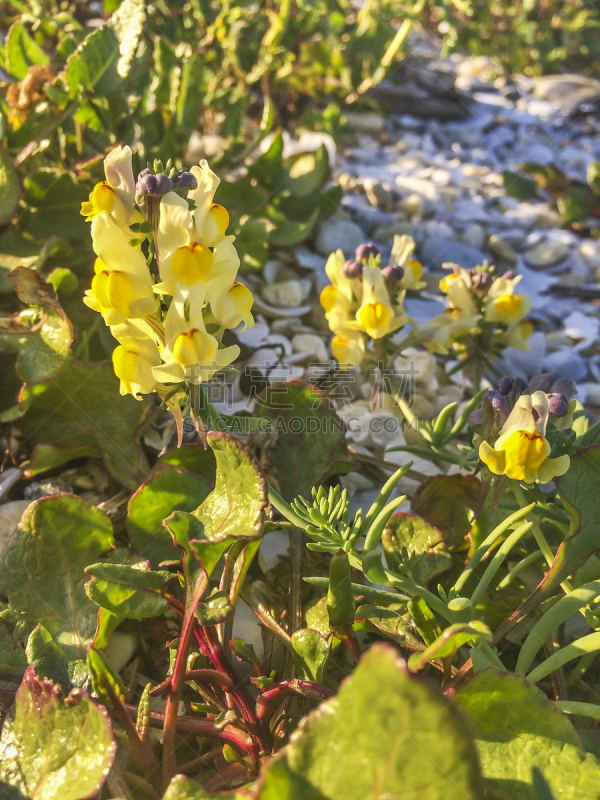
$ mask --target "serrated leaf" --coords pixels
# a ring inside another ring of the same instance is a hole
[[[25,651],[19,642],[18,643],[10,632],[7,624],[0,622],[0,670],[8,673],[21,675],[27,667],[27,660]]]
[[[35,667],[28,667],[15,699],[15,704],[11,717],[5,721],[0,738],[0,789],[2,784],[14,787],[30,800],[83,800],[96,794],[102,786],[114,759],[116,747],[107,713],[92,700],[87,692],[75,688],[67,698],[63,698],[60,688],[50,681],[37,678]]]
[[[86,567],[85,573],[93,577],[85,586],[86,593],[90,599],[119,618],[142,619],[160,616],[168,610],[169,604],[165,595],[169,581],[173,577],[170,573],[135,569],[127,565],[99,563]]]
[[[281,755],[286,764],[289,780],[288,795],[268,793],[269,766],[264,780],[265,794],[258,792],[259,800],[275,797],[301,798],[306,782],[326,800],[381,800],[398,796],[405,800],[477,800],[481,797],[478,764],[469,730],[450,702],[441,693],[411,677],[394,648],[376,644],[362,658],[351,676],[343,682],[337,695],[326,701],[302,720]]]
[[[26,386],[23,390],[21,400],[27,410],[20,422],[20,427],[33,451],[27,466],[28,474],[32,476],[82,456],[102,458],[109,472],[122,484],[135,490],[147,476],[148,464],[139,443],[140,433],[139,428],[148,416],[151,406],[149,397],[137,402],[133,397],[119,397],[119,382],[111,366],[89,362],[71,361],[60,375],[47,382],[34,386]],[[41,418],[45,420],[43,427],[38,423]]]
[[[447,475],[443,474],[429,477],[423,481],[411,499],[411,509],[432,525],[440,530],[447,545],[451,547],[460,545],[471,528],[468,510],[476,507],[480,490],[480,481],[472,475]]]
[[[20,524],[2,554],[0,561],[0,593],[8,598],[11,607],[31,630],[40,622],[71,658],[82,657],[95,632],[98,607],[85,595],[85,566],[95,561],[114,546],[111,523],[102,512],[74,495],[64,494],[43,498],[31,504],[24,513]]]
[[[88,648],[87,665],[91,679],[91,683],[93,692],[103,703],[107,703],[113,706],[113,698],[117,698],[123,702],[126,696],[126,690],[119,676],[115,674],[106,662],[101,653],[93,647]]]
[[[212,542],[218,542],[230,537],[255,538],[261,534],[267,497],[267,487],[265,477],[257,461],[247,448],[230,435],[212,432],[208,434],[207,440],[215,455],[217,467],[215,488],[193,515],[203,523],[205,537]]]
[[[0,224],[4,224],[10,220],[18,204],[20,193],[18,178],[14,169],[12,161],[3,149],[0,149]]]
[[[173,544],[171,535],[162,522],[173,512],[177,510],[193,512],[209,494],[214,477],[214,469],[204,477],[196,473],[167,464],[160,466],[151,476],[135,493],[129,501],[127,521],[128,535],[136,551],[156,567],[160,562],[180,558],[181,554]]]
[[[214,593],[198,605],[195,614],[201,625],[217,625],[222,623],[229,619],[233,614],[233,607],[230,602],[227,592],[219,591]]]
[[[597,800],[600,781],[600,766],[594,757],[582,751],[578,734],[566,717],[559,712],[542,692],[521,676],[489,668],[477,674],[455,697],[475,725],[477,744],[483,772],[489,786],[486,797],[496,800],[510,796],[511,800],[533,800],[532,768],[539,768],[554,793],[563,800]]]
[[[27,74],[30,66],[49,63],[49,58],[29,34],[23,22],[17,21],[10,28],[8,32],[5,45],[7,61],[6,65],[8,72],[18,80],[22,80]]]

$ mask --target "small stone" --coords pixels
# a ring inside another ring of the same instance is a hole
[[[377,135],[383,132],[386,124],[384,117],[380,114],[372,112],[350,112],[345,115],[346,122],[350,128],[361,133],[365,133]]]
[[[391,211],[393,208],[395,196],[391,185],[386,182],[380,182],[372,178],[366,178],[363,183],[364,188],[369,201],[372,205],[385,211]]]
[[[300,333],[293,336],[292,341],[293,352],[305,354],[309,356],[313,356],[316,361],[324,364],[329,361],[327,350],[321,337],[310,333]]]
[[[569,253],[569,247],[562,242],[547,239],[541,241],[524,254],[524,261],[533,269],[537,269],[541,270],[550,268],[560,263],[566,259]]]
[[[437,235],[428,235],[421,246],[420,251],[420,259],[423,264],[431,268],[441,270],[444,263],[451,262],[458,264],[466,269],[481,265],[486,257],[482,251],[457,241]]]
[[[19,524],[24,511],[29,506],[31,501],[27,500],[15,500],[0,505],[0,554],[4,549]]]
[[[349,220],[335,217],[324,221],[320,226],[315,243],[316,250],[322,255],[327,257],[340,248],[346,258],[352,258],[358,245],[365,241],[366,236],[359,226]]]
[[[459,238],[461,242],[477,249],[482,250],[485,242],[485,230],[479,223],[473,223],[469,225],[460,233]]]
[[[399,210],[403,212],[410,220],[423,217],[424,207],[422,198],[418,194],[414,193],[402,199],[398,206]]]
[[[287,531],[277,530],[265,534],[261,540],[258,555],[258,563],[262,571],[265,572],[277,566],[281,557],[285,557],[288,553],[290,544],[289,534]]]
[[[24,489],[24,497],[30,501],[43,498],[44,497],[57,495],[72,492],[73,487],[60,478],[52,478],[46,480],[33,482]]]
[[[382,244],[386,244],[392,242],[395,236],[411,235],[413,231],[413,225],[402,218],[377,225],[372,232],[372,239]]]
[[[585,379],[588,374],[588,368],[586,362],[580,354],[574,351],[572,347],[560,348],[547,355],[543,363],[543,370],[546,372],[553,372],[561,377],[569,378],[577,382]]]
[[[301,281],[295,280],[289,280],[265,286],[262,290],[262,296],[266,301],[274,306],[280,306],[286,308],[295,308],[301,305],[308,295],[305,285]]]
[[[508,241],[497,234],[492,234],[489,239],[488,246],[489,250],[498,258],[502,261],[512,266],[516,265],[518,261],[518,255]]]

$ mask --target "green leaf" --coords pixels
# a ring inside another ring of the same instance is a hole
[[[529,200],[537,197],[537,186],[536,181],[519,173],[506,170],[502,172],[505,190],[508,195],[520,200]]]
[[[93,647],[88,648],[87,663],[88,668],[91,679],[92,689],[95,695],[104,703],[113,705],[113,698],[115,697],[124,702],[126,695],[126,690],[119,676],[115,674],[108,665],[100,652]]]
[[[71,174],[47,168],[44,168],[27,177],[24,184],[28,213],[24,218],[24,226],[35,238],[63,237],[68,240],[85,241],[85,246],[88,247],[89,227],[80,213],[81,203],[89,198],[89,187],[82,181],[78,181]]]
[[[421,653],[415,653],[409,658],[408,666],[411,671],[417,672],[425,667],[427,663],[437,658],[442,659],[455,654],[460,647],[480,638],[490,643],[492,639],[492,634],[487,625],[481,621],[475,620],[468,623],[456,623],[444,630],[436,640]]]
[[[121,618],[140,619],[160,616],[168,610],[169,604],[165,596],[168,583],[174,576],[170,573],[136,569],[127,565],[99,563],[90,566],[85,569],[86,574],[91,575],[91,579],[85,586],[86,593],[90,599],[116,616]]]
[[[115,93],[121,84],[121,79],[117,71],[117,66],[120,48],[115,31],[108,23],[87,36],[74,53],[68,58],[65,73],[66,83],[68,87],[70,98],[75,99],[80,92],[93,90],[100,95],[107,95]]]
[[[230,793],[226,794],[219,793],[217,794],[205,791],[198,783],[182,775],[177,775],[172,779],[162,800],[247,800],[247,794]],[[282,796],[281,800],[285,800]],[[310,800],[310,798],[305,799]]]
[[[259,660],[255,652],[253,645],[246,642],[239,637],[233,637],[229,643],[230,648],[232,652],[239,661],[244,661],[250,664],[254,668],[257,673],[260,673],[261,669]]]
[[[274,137],[269,147],[248,169],[248,175],[263,184],[271,187],[281,175],[282,169],[282,157],[284,144],[281,131],[278,131]]]
[[[13,712],[4,724],[0,738],[0,790],[3,784],[14,787],[30,800],[83,800],[96,794],[102,786],[114,759],[116,747],[107,713],[91,699],[87,692],[76,688],[65,700],[58,686],[38,678],[34,667],[29,667],[17,693]]]
[[[31,504],[24,513],[20,524],[2,554],[0,561],[0,593],[8,598],[11,607],[30,630],[40,622],[71,658],[82,657],[95,632],[98,608],[86,595],[84,587],[85,577],[84,569],[114,546],[111,523],[103,513],[78,497],[65,494],[43,498]]]
[[[293,381],[273,384],[260,394],[256,413],[269,419],[262,455],[269,472],[282,496],[290,502],[298,495],[309,497],[312,486],[321,483],[334,474],[347,473],[356,467],[345,440],[344,426],[324,394],[314,386],[298,380]]]
[[[411,499],[411,509],[432,525],[440,530],[447,545],[451,547],[464,544],[464,538],[472,527],[468,511],[477,507],[480,490],[479,480],[472,475],[447,475],[443,474],[430,477],[423,481]]]
[[[122,79],[128,75],[131,62],[135,54],[143,28],[146,16],[146,5],[145,0],[123,0],[118,9],[111,17],[110,22],[119,44],[119,52],[120,56],[117,65],[118,74]]]
[[[242,264],[246,269],[253,270],[261,269],[266,262],[268,251],[268,241],[267,224],[265,220],[254,217],[250,217],[245,220],[241,226],[236,228],[235,232],[236,238],[236,245],[239,250],[242,260]]]
[[[322,144],[315,152],[301,155],[292,165],[289,170],[289,177],[285,180],[284,187],[293,197],[305,198],[321,189],[329,176],[329,158],[327,148]]]
[[[593,161],[588,165],[587,172],[587,179],[595,195],[600,196],[600,161]]]
[[[194,562],[199,566],[210,576],[224,552],[234,541],[233,537],[229,537],[221,541],[214,543],[206,539],[204,535],[204,526],[194,515],[181,511],[176,511],[165,520],[165,526],[170,532],[177,547],[183,549],[191,569]],[[178,553],[178,560],[182,556]]]
[[[213,432],[208,434],[207,440],[215,455],[217,466],[215,489],[193,514],[204,524],[204,536],[212,542],[219,542],[228,537],[255,538],[261,534],[267,497],[267,487],[264,475],[257,461],[248,449],[230,435]]]
[[[4,224],[10,220],[18,204],[19,200],[20,192],[18,179],[11,160],[4,150],[0,148],[0,224]]]
[[[148,465],[140,444],[140,427],[150,413],[151,401],[148,397],[140,401],[119,395],[119,382],[110,366],[96,363],[71,361],[65,370],[50,381],[34,386],[25,386],[21,399],[27,410],[20,422],[20,427],[33,451],[27,466],[29,476],[33,476],[82,456],[102,458],[108,470],[116,480],[131,489],[136,489],[147,475]],[[39,425],[40,418],[45,420],[43,427]]]
[[[198,604],[195,614],[202,626],[221,624],[231,618],[234,610],[226,591],[216,591],[204,601]]]
[[[3,622],[0,622],[0,671],[21,675],[25,670],[27,666],[27,661],[26,652],[18,641],[16,641],[9,631],[9,626]]]
[[[295,631],[291,638],[291,652],[297,677],[303,680],[307,680],[318,683],[322,683],[324,670],[329,653],[329,646],[324,637],[318,631],[308,628]]]
[[[541,771],[553,792],[563,800],[597,800],[600,781],[600,766],[594,757],[583,752],[578,734],[566,717],[559,712],[543,693],[521,676],[486,668],[475,676],[455,697],[475,726],[479,754],[484,776],[489,784],[488,796],[493,800],[509,797],[513,800],[533,800],[532,769],[536,767]]]
[[[167,464],[159,466],[151,476],[135,493],[129,501],[127,521],[127,530],[131,542],[137,552],[156,566],[161,562],[180,558],[181,554],[173,544],[171,535],[162,523],[175,510],[193,512],[209,494],[215,468],[204,478],[199,474]]]
[[[309,783],[300,773],[292,771],[285,757],[279,757],[270,763],[263,777],[258,800],[329,800],[326,796],[314,786]]]
[[[394,797],[410,800],[475,800],[481,797],[478,765],[469,730],[447,697],[410,676],[395,650],[385,645],[375,645],[361,659],[354,672],[343,682],[337,695],[323,703],[301,721],[289,744],[282,751],[290,787],[285,795],[269,793],[268,768],[258,796],[259,800],[283,797],[298,799],[312,796],[302,793],[307,783],[325,800],[383,800]]]
[[[49,64],[49,58],[31,37],[22,22],[17,21],[9,29],[6,40],[6,46],[7,69],[10,74],[20,81],[27,75],[30,66],[35,65]]]
[[[344,639],[351,635],[354,621],[354,600],[351,582],[351,570],[348,556],[343,550],[339,550],[330,560],[329,571],[329,584],[327,598],[327,608],[331,630],[340,638]]]
[[[54,640],[46,628],[40,623],[31,633],[28,639],[26,650],[28,664],[33,665],[39,678],[47,678],[58,684],[67,691],[73,686],[84,686],[88,680],[89,676],[85,663],[82,659],[72,659]]]
[[[386,555],[386,559],[391,569],[395,569],[403,560],[404,553],[410,556],[420,556],[411,574],[415,581],[423,585],[452,566],[452,559],[443,541],[441,531],[418,515],[402,512],[398,512],[391,516],[383,532],[381,541]]]
[[[298,221],[289,219],[283,214],[273,207],[269,206],[266,210],[266,215],[269,221],[268,242],[273,245],[280,246],[291,246],[298,244],[306,239],[312,230],[319,214],[319,208],[315,207],[308,218],[303,221]]]
[[[39,384],[57,377],[66,367],[71,359],[72,329],[71,324],[64,314],[51,310],[40,329],[23,335],[10,334],[0,335],[0,349],[17,352],[16,372],[21,381],[30,385]],[[42,314],[31,308],[20,315],[24,328],[32,327],[43,319]]]

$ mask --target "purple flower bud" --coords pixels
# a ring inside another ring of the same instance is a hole
[[[176,182],[176,188],[181,189],[195,190],[198,186],[198,182],[194,175],[190,172],[184,172],[179,177]]]
[[[553,373],[549,372],[536,375],[530,380],[528,387],[529,392],[533,393],[536,391],[541,391],[548,394],[552,389],[553,385],[557,380],[557,376]]]
[[[347,260],[343,266],[343,272],[346,277],[351,279],[355,278],[359,278],[362,274],[363,269],[363,265],[358,261],[351,260]]]
[[[369,260],[370,256],[376,256],[380,255],[379,249],[371,242],[361,244],[357,247],[355,253],[356,261],[361,262]]]
[[[173,189],[173,183],[167,176],[161,173],[154,175],[148,173],[138,178],[136,189],[139,194],[146,196],[154,196],[161,197]]]
[[[382,269],[381,272],[384,278],[388,280],[398,281],[402,279],[404,275],[404,270],[400,266],[394,265],[388,265]]]
[[[519,377],[514,379],[513,386],[511,392],[520,394],[524,392],[527,386],[524,380]]]
[[[563,417],[567,415],[569,410],[569,404],[567,398],[561,394],[553,394],[549,396],[549,414],[555,417]]]
[[[507,280],[513,280],[516,276],[515,272],[511,270],[506,272],[501,276]]]
[[[558,378],[552,385],[550,392],[553,394],[561,394],[568,400],[572,399],[577,393],[577,388],[576,384],[572,379],[564,378]]]
[[[493,282],[492,276],[487,273],[475,273],[472,277],[472,286],[474,290],[480,294],[484,294],[488,291],[491,286]]]
[[[138,176],[138,180],[143,177],[147,175],[153,174],[150,168],[147,167],[140,172]]]
[[[506,398],[496,390],[490,390],[483,395],[482,402],[485,404],[491,405],[493,409],[506,417],[510,414],[510,407]]]
[[[505,376],[497,383],[497,390],[500,394],[505,396],[509,394],[512,390],[515,379]]]

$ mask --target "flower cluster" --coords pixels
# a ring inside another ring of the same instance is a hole
[[[115,148],[104,161],[106,179],[95,186],[81,212],[91,224],[92,240],[96,258],[92,283],[84,298],[86,305],[100,313],[119,344],[113,354],[113,365],[120,382],[120,394],[131,394],[135,397],[155,391],[162,397],[173,396],[176,385],[195,384],[210,380],[215,373],[233,362],[239,356],[239,346],[222,346],[224,330],[253,325],[251,291],[236,279],[240,261],[231,236],[225,235],[230,220],[227,211],[213,201],[219,180],[204,160],[188,172],[175,170],[158,162],[146,169],[134,180],[131,149],[127,146]]]
[[[544,484],[566,472],[570,463],[569,455],[564,454],[554,458],[550,457],[551,445],[546,437],[549,421],[558,431],[570,428],[576,401],[571,398],[578,392],[573,380],[557,377],[553,372],[534,376],[527,387],[521,379],[504,378],[497,384],[497,389],[486,392],[482,399],[482,409],[472,413],[468,422],[478,432],[474,444],[479,445],[479,457],[492,473],[528,483],[539,481]]]
[[[411,257],[415,242],[407,236],[396,236],[389,264],[382,268],[380,251],[373,243],[362,244],[357,248],[354,259],[346,260],[341,250],[331,254],[325,268],[331,283],[321,291],[320,301],[330,328],[333,333],[332,351],[342,366],[361,364],[368,350],[369,340],[376,341],[394,333],[411,321],[404,313],[403,304],[406,290],[420,288],[423,284],[419,282],[423,266]]]
[[[444,277],[439,284],[447,299],[448,310],[431,320],[423,330],[423,344],[430,352],[446,354],[452,346],[459,350],[464,349],[463,337],[485,335],[485,349],[492,356],[498,355],[507,345],[528,350],[526,342],[533,330],[530,322],[525,318],[531,307],[531,303],[527,295],[514,291],[521,278],[510,271],[501,276],[496,276],[494,268],[486,265],[469,270],[451,264],[446,266],[453,271]]]

